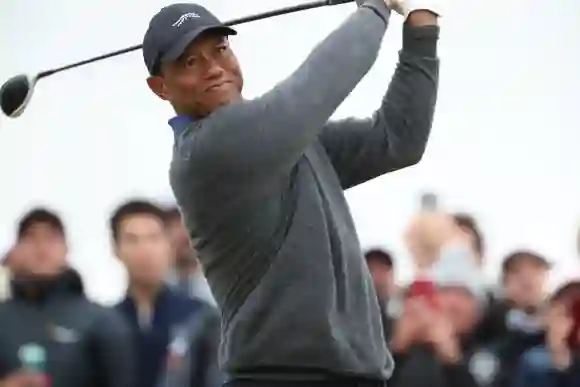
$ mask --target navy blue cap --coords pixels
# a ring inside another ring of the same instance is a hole
[[[143,54],[145,63],[150,74],[155,75],[161,63],[173,61],[181,56],[189,44],[201,34],[209,30],[214,30],[221,33],[225,36],[238,34],[235,30],[225,25],[214,15],[201,5],[192,3],[179,3],[162,8],[151,20],[143,41]]]

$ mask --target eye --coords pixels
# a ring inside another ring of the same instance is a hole
[[[185,67],[191,67],[195,65],[197,61],[196,57],[192,56],[188,56],[184,62]]]
[[[217,47],[218,52],[222,53],[226,52],[228,48],[227,44],[222,44],[218,46]]]

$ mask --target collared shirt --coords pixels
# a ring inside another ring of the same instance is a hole
[[[176,135],[178,135],[182,133],[187,127],[187,126],[193,119],[192,117],[185,115],[177,115],[169,120],[168,123],[171,127]]]

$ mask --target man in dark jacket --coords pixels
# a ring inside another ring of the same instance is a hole
[[[391,348],[395,356],[396,367],[393,376],[389,382],[392,387],[472,387],[488,385],[492,382],[499,371],[499,361],[489,353],[481,350],[471,339],[471,335],[482,312],[485,304],[485,291],[480,273],[473,261],[466,260],[462,254],[441,256],[433,267],[433,277],[436,287],[436,293],[416,296],[411,294],[405,301],[402,315],[394,324],[391,341]]]
[[[18,230],[19,258],[12,263],[18,266],[13,280],[11,297],[0,304],[0,385],[19,387],[44,387],[50,385],[57,387],[131,387],[133,360],[127,325],[112,309],[105,308],[89,301],[84,294],[81,279],[77,272],[67,267],[65,258],[67,250],[63,224],[57,215],[47,210],[37,209],[27,214],[20,223]]]
[[[131,336],[137,352],[137,363],[134,387],[217,387],[223,380],[217,370],[217,349],[219,342],[219,333],[220,321],[218,312],[207,303],[189,297],[184,293],[165,284],[165,279],[173,259],[173,255],[164,212],[161,208],[147,201],[132,201],[120,206],[113,214],[110,224],[112,237],[116,254],[126,268],[129,280],[126,298],[117,306],[117,310],[125,316],[132,329]]]

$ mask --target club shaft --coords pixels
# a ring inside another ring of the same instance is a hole
[[[225,23],[228,26],[238,25],[263,19],[301,11],[325,6],[341,4],[351,2],[355,0],[320,0],[298,5],[286,7],[258,14],[231,20]],[[142,44],[139,44],[112,52],[94,57],[58,68],[44,71],[37,75],[37,79],[39,79],[64,71],[102,60],[122,55],[137,50],[142,49]]]

